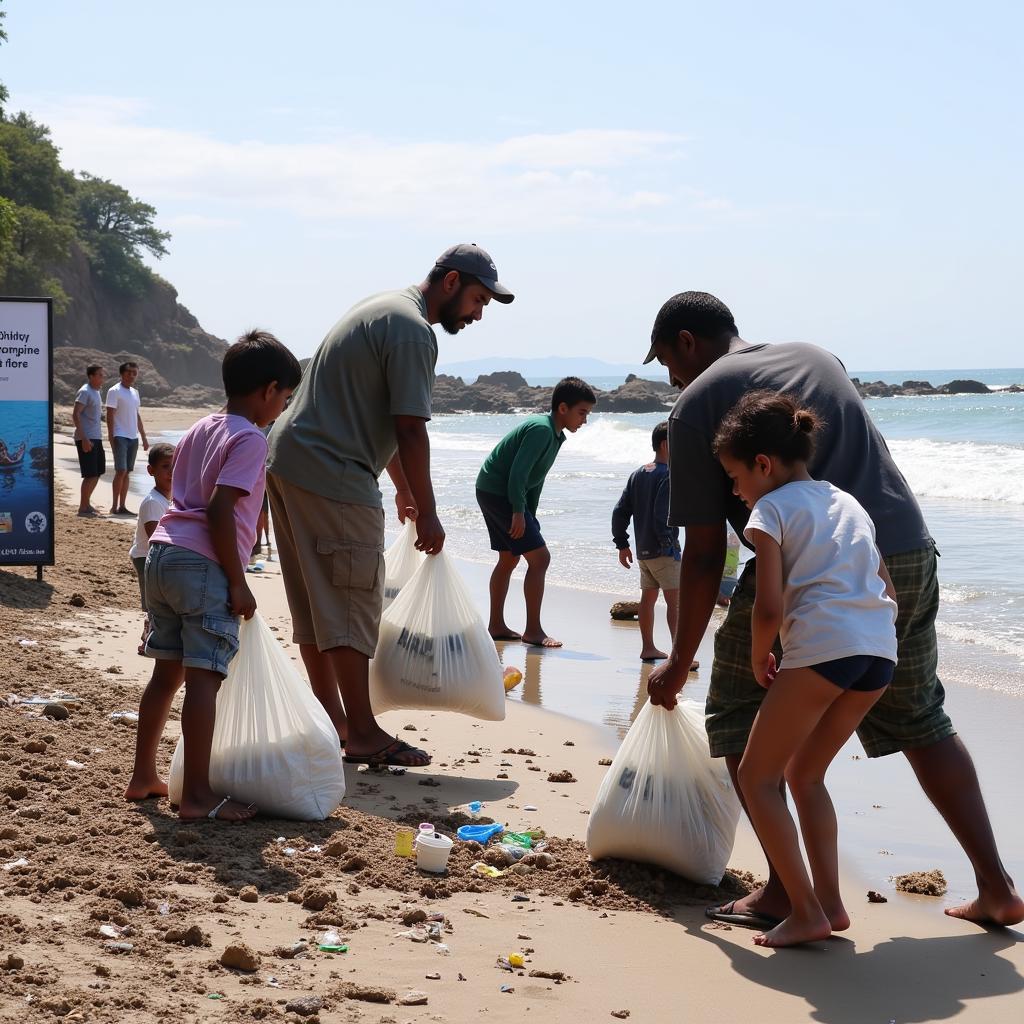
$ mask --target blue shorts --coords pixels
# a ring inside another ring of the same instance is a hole
[[[224,675],[238,648],[239,619],[231,614],[228,582],[222,567],[214,561],[198,553],[176,545],[153,543],[150,547],[145,570],[145,591],[151,631],[146,642],[145,654],[156,659],[179,661],[186,667],[202,668]]]
[[[844,690],[868,692],[884,689],[892,680],[896,664],[892,661],[878,656],[852,656],[814,665],[809,667],[830,682]]]
[[[132,471],[135,465],[139,444],[139,438],[132,439],[115,435],[112,441],[112,448],[114,460],[114,467],[116,472],[127,471]]]
[[[489,536],[491,549],[497,551],[507,551],[518,555],[522,555],[545,546],[545,542],[540,530],[539,523],[535,515],[527,509],[524,513],[525,519],[525,531],[522,537],[515,539],[511,538],[510,531],[513,512],[511,504],[506,497],[483,491],[478,488],[476,492],[477,501],[483,515]]]

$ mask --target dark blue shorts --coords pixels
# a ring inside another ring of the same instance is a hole
[[[892,681],[895,668],[895,663],[887,659],[875,656],[852,656],[814,665],[809,667],[830,682],[844,690],[867,692],[883,689]]]
[[[487,527],[491,549],[497,551],[507,551],[518,555],[522,555],[545,546],[537,518],[530,510],[525,510],[525,534],[517,539],[512,539],[509,533],[513,512],[511,504],[504,496],[497,495],[477,489],[476,497]]]

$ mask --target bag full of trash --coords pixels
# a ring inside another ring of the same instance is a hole
[[[415,544],[417,537],[415,524],[411,519],[407,519],[401,532],[384,553],[386,570],[385,576],[383,608],[387,609],[427,556],[415,548]]]
[[[338,735],[324,709],[258,613],[240,624],[238,651],[218,692],[209,777],[214,791],[243,803],[253,803],[262,816],[302,820],[320,820],[329,816],[345,796],[345,781]],[[184,743],[180,739],[173,755],[168,782],[172,804],[181,801]]]
[[[740,808],[724,759],[710,758],[703,708],[691,700],[680,700],[672,711],[646,701],[623,741],[597,793],[589,819],[586,844],[591,859],[610,857],[651,863],[674,872],[694,882],[712,885],[720,883],[732,850]]]
[[[376,652],[370,666],[370,696],[374,714],[393,709],[449,710],[492,722],[505,718],[505,693],[501,666],[492,640],[449,556],[444,551],[426,558],[382,616]]]

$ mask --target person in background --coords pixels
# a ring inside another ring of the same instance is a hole
[[[664,593],[668,628],[671,637],[677,621],[680,554],[678,527],[668,526],[669,493],[668,448],[668,423],[664,420],[653,428],[651,441],[655,456],[654,461],[638,468],[630,476],[612,515],[612,536],[621,566],[629,570],[634,560],[628,530],[631,518],[635,527],[636,558],[640,571],[639,625],[642,645],[640,657],[646,661],[666,658],[666,654],[657,648],[654,639],[655,612],[659,591]]]
[[[545,478],[565,440],[565,429],[574,434],[585,423],[596,401],[594,390],[579,377],[566,377],[557,384],[552,393],[550,413],[530,416],[506,435],[494,448],[483,463],[476,480],[476,497],[487,527],[492,550],[498,552],[498,560],[490,579],[489,633],[494,640],[521,641],[531,645],[552,648],[562,646],[562,642],[548,636],[542,627],[540,617],[550,553],[542,536],[536,513]],[[524,582],[526,625],[521,635],[505,623],[504,606],[510,581],[521,556],[526,558],[527,570]]]
[[[141,640],[138,649],[140,655],[145,654],[145,643],[149,633],[149,620],[145,588],[145,564],[149,549],[149,539],[155,530],[162,515],[168,510],[172,493],[172,468],[174,452],[174,445],[160,442],[149,448],[147,472],[153,478],[154,486],[140,505],[134,538],[129,555],[137,574],[140,588],[141,607],[145,614]]]
[[[75,428],[74,435],[82,479],[78,515],[82,517],[95,517],[100,513],[91,505],[91,497],[106,468],[103,440],[103,401],[100,390],[105,378],[105,370],[98,364],[91,364],[86,367],[87,381],[77,392],[72,413]]]
[[[184,756],[179,818],[245,821],[256,811],[214,791],[208,778],[218,690],[238,649],[239,618],[251,619],[257,604],[246,582],[244,569],[250,555],[266,477],[267,441],[259,429],[278,416],[303,373],[296,357],[270,333],[253,330],[242,336],[226,353],[221,368],[227,400],[226,410],[203,417],[186,433],[176,448],[172,470],[172,505],[151,536],[145,572],[146,596],[151,628],[144,652],[157,661],[140,703],[133,774],[123,796],[132,801],[167,795],[168,786],[157,774],[157,749],[176,692],[185,683],[181,720]]]
[[[133,386],[138,376],[138,364],[127,360],[119,366],[120,381],[108,390],[106,398],[106,416],[108,435],[114,459],[113,493],[111,514],[124,515],[134,515],[125,505],[129,487],[130,475],[134,468],[139,445],[140,436],[144,452],[149,446],[140,411],[141,401],[138,390]]]
[[[426,427],[430,416],[438,348],[433,324],[452,336],[480,320],[491,300],[507,305],[515,296],[499,282],[492,258],[476,244],[459,244],[443,252],[421,284],[376,295],[357,303],[331,329],[315,353],[294,398],[269,436],[268,486],[275,538],[293,624],[293,642],[298,644],[312,688],[333,722],[348,763],[419,768],[430,763],[430,754],[388,734],[377,721],[369,701],[369,664],[377,645],[384,593],[384,516],[378,478],[385,468],[395,486],[399,521],[415,520],[418,550],[430,555],[441,552],[446,535],[438,518],[430,472],[430,443]]]

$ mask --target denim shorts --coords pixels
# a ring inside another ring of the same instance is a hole
[[[114,435],[112,445],[115,472],[134,470],[139,444],[139,438],[132,439]]]
[[[151,630],[146,643],[146,655],[158,659],[180,661],[184,666],[205,669],[224,675],[238,648],[239,619],[231,614],[228,582],[221,565],[203,555],[175,545],[155,543],[150,546],[145,568],[145,590]]]

